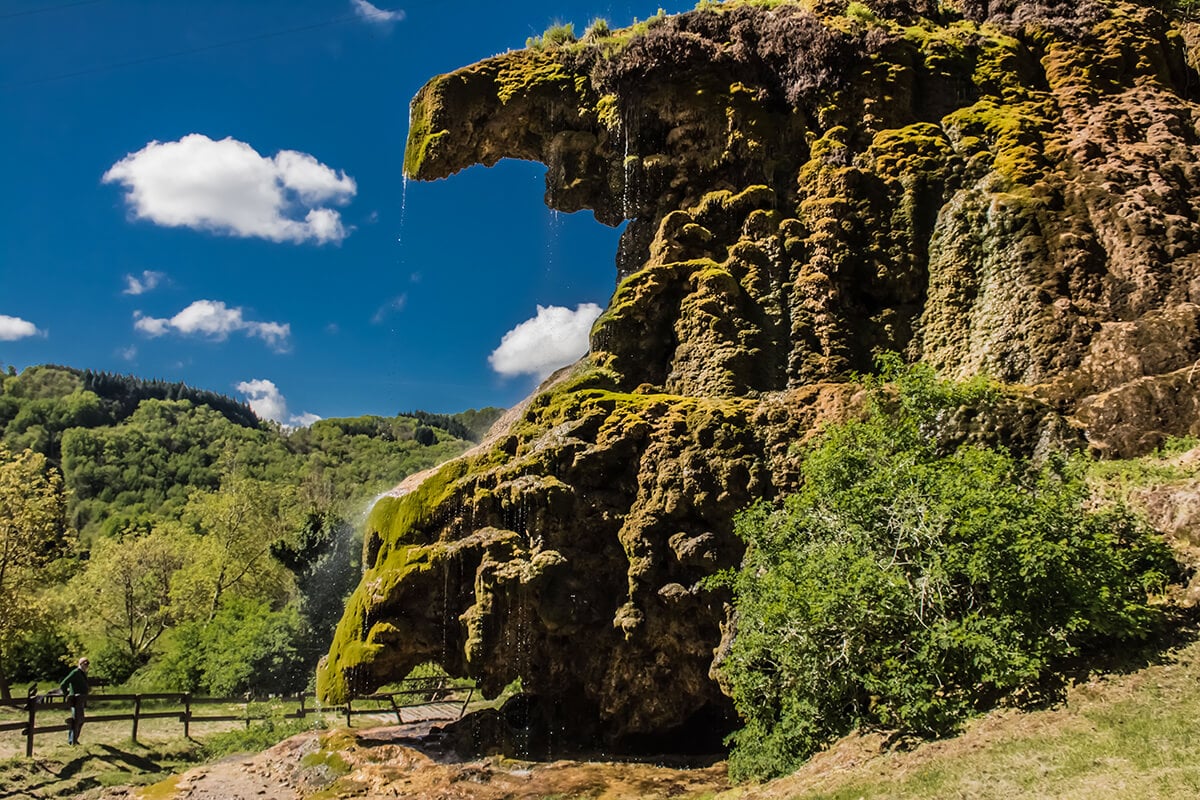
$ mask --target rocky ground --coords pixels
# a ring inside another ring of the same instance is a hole
[[[428,723],[303,733],[257,755],[246,755],[192,769],[153,786],[107,788],[76,795],[84,800],[340,800],[344,798],[407,798],[427,800],[528,800],[680,798],[687,800],[816,800],[878,798],[893,800],[1046,800],[1143,800],[1200,795],[1200,631],[1190,627],[1177,648],[1134,670],[1080,678],[1061,702],[1040,711],[999,710],[972,721],[958,737],[928,743],[904,742],[873,731],[845,737],[792,775],[765,784],[730,786],[723,763],[633,763],[603,758],[530,762],[503,758],[461,759],[441,748]],[[65,793],[7,793],[0,782],[0,797],[65,797]]]
[[[560,797],[619,798],[693,797],[728,789],[723,763],[698,765],[621,762],[606,760],[529,762],[498,757],[464,760],[439,748],[427,722],[362,730],[339,729],[299,735],[257,755],[237,757],[196,768],[149,787],[115,787],[87,794],[88,800],[319,800],[323,798],[371,797],[473,800],[487,800]]]

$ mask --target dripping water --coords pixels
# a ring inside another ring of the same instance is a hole
[[[402,173],[402,194],[401,203],[400,226],[400,231],[396,241],[399,243],[403,243],[405,229],[407,202],[407,194],[409,179],[407,173]]]
[[[627,125],[623,125],[622,130],[624,141],[624,154],[622,166],[624,174],[622,204],[623,216],[630,219],[632,210],[631,187],[633,178],[631,154],[631,137]]]

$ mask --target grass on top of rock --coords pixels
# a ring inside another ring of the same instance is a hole
[[[736,594],[737,628],[732,648],[719,667],[746,726],[731,736],[730,775],[738,781],[787,773],[836,738],[857,729],[880,728],[926,737],[950,734],[970,715],[1004,702],[1029,703],[1055,696],[1066,661],[1121,643],[1148,639],[1165,621],[1164,605],[1152,601],[1178,570],[1162,538],[1124,507],[1092,504],[1082,458],[1053,455],[1036,463],[999,448],[947,444],[940,427],[956,407],[990,402],[995,393],[984,383],[965,385],[940,382],[926,365],[903,367],[891,357],[882,363],[884,380],[866,379],[871,398],[865,418],[828,427],[804,454],[804,488],[777,509],[761,503],[740,515],[736,529],[749,546],[741,571],[724,577]]]

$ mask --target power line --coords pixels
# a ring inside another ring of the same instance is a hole
[[[22,11],[0,14],[0,19],[8,19],[45,13],[53,11],[104,2],[104,0],[78,0],[77,2],[73,2]]]
[[[59,81],[195,54],[330,27],[352,21],[380,17],[390,20],[389,11],[377,13],[357,13],[334,18],[320,22],[197,47],[113,63],[39,79],[0,86],[0,91],[5,91],[42,85]],[[93,2],[102,2],[102,0],[84,0],[71,5],[80,5]]]

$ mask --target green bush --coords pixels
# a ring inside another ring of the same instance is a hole
[[[865,419],[828,427],[805,454],[802,490],[775,510],[762,503],[739,515],[735,529],[749,545],[741,571],[729,578],[736,595],[737,629],[731,651],[720,665],[746,727],[731,736],[730,774],[737,780],[786,773],[834,738],[867,725],[933,737],[953,730],[965,717],[1006,697],[1029,698],[1045,685],[1064,658],[1101,644],[1147,637],[1162,615],[1146,596],[1164,585],[1175,564],[1159,538],[1122,507],[1092,508],[1080,460],[1059,456],[1036,465],[1002,450],[975,445],[941,446],[944,413],[965,404],[987,404],[993,395],[986,384],[955,385],[938,382],[927,367],[900,368],[893,359],[883,365],[896,390],[868,381],[872,399]]]
[[[196,620],[183,623],[164,636],[158,657],[138,677],[138,685],[166,690],[203,693],[215,696],[231,696],[248,693],[258,696],[298,692],[306,688],[307,667],[299,652],[304,646],[308,633],[299,612],[292,606],[274,612],[266,603],[237,597],[218,611],[212,620]]]
[[[558,48],[576,42],[573,23],[557,23],[546,29],[542,35],[528,38],[525,47],[537,50]]]
[[[605,18],[595,18],[586,28],[583,40],[589,42],[604,38],[613,35],[608,22]]]

